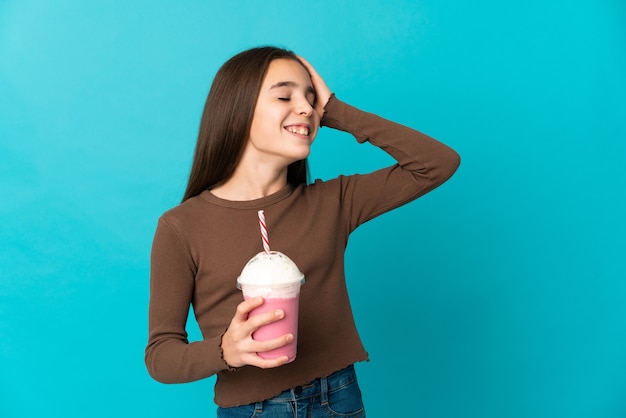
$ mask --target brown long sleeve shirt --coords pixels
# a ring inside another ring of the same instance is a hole
[[[417,131],[354,108],[333,97],[327,104],[322,125],[352,133],[360,144],[367,141],[391,155],[398,164],[364,175],[343,176],[327,181],[316,181],[309,185],[289,186],[267,197],[250,201],[229,201],[221,199],[206,191],[165,213],[159,220],[152,248],[149,320],[149,339],[144,356],[151,377],[166,383],[190,382],[217,374],[214,402],[224,407],[246,404],[270,398],[287,389],[330,374],[353,363],[367,359],[367,354],[359,337],[352,314],[344,277],[344,253],[350,233],[361,224],[381,214],[411,201],[440,185],[454,173],[460,161],[458,155],[447,146]],[[262,249],[257,214],[260,209],[264,209],[273,250],[281,251],[290,257],[305,275],[306,282],[301,289],[297,357],[294,362],[274,369],[263,369],[247,366],[232,371],[222,358],[221,339],[243,297],[236,287],[236,279],[247,261]],[[191,305],[203,336],[203,341],[189,342],[185,327]]]

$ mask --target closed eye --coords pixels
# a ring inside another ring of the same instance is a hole
[[[279,97],[278,100],[285,101],[290,101],[290,98],[286,97]]]

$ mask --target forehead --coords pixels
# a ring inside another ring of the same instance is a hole
[[[305,68],[297,61],[290,59],[276,59],[270,63],[263,84],[263,88],[269,88],[277,83],[292,82],[305,89],[312,86],[311,80],[309,75]]]

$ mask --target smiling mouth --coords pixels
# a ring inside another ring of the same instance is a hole
[[[308,136],[309,134],[309,127],[303,126],[288,126],[284,128],[289,132],[292,133],[299,135]]]

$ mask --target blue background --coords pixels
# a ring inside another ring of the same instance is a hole
[[[352,237],[348,252],[347,273],[356,319],[372,361],[357,365],[368,413],[371,417],[626,417],[626,173],[626,3],[620,0],[440,1],[138,1],[0,0],[0,417],[214,416],[213,378],[185,385],[163,385],[150,380],[142,360],[146,341],[150,246],[158,215],[179,202],[185,186],[202,108],[215,70],[235,52],[263,44],[283,45],[310,59],[340,99],[423,131],[454,147],[463,157],[461,168],[448,183],[419,200],[362,226]],[[368,145],[359,145],[348,135],[324,128],[315,143],[311,160],[313,178],[369,171],[391,161],[384,153]],[[192,338],[200,337],[194,324],[189,324]]]

